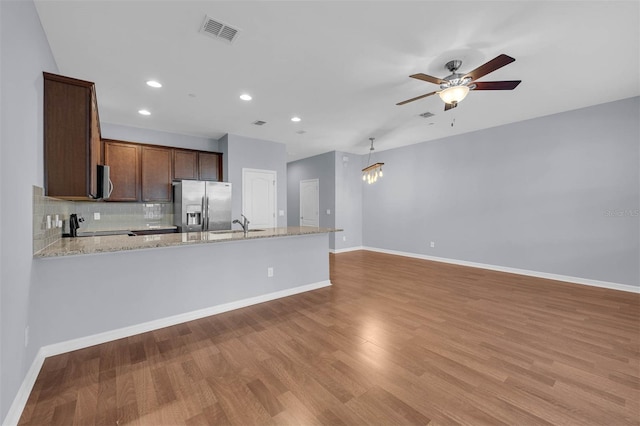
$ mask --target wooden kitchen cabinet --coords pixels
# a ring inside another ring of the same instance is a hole
[[[172,198],[172,156],[173,150],[169,148],[150,146],[141,146],[141,185],[142,201],[149,202],[170,202]]]
[[[110,176],[113,186],[113,190],[108,201],[139,201],[140,197],[140,152],[141,150],[140,145],[124,142],[112,140],[104,140],[104,155],[105,165],[110,166]]]
[[[102,155],[100,129],[96,95],[94,83],[44,72],[44,98],[43,119],[45,195],[68,199],[88,199],[97,197],[97,165],[102,163]]]
[[[198,179],[198,152],[190,150],[174,149],[173,152],[173,179],[176,180],[189,179],[194,180]]]
[[[222,179],[221,158],[222,154],[218,153],[192,150],[114,140],[103,140],[105,165],[111,166],[110,175],[114,188],[109,201],[172,202],[172,180],[194,179],[218,181]]]
[[[201,180],[218,181],[222,181],[222,155],[218,153],[202,152],[198,152],[199,178]]]
[[[173,180],[189,179],[215,181],[222,181],[222,154],[213,152],[199,151],[180,149],[174,149],[173,157],[174,173]]]

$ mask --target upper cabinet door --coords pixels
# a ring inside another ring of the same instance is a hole
[[[181,180],[185,179],[194,180],[198,180],[198,152],[189,150],[173,149],[173,180]]]
[[[44,126],[43,133],[44,147],[45,195],[70,199],[83,199],[94,198],[97,194],[97,165],[101,162],[100,129],[94,83],[48,73],[44,73],[44,106],[43,110]]]
[[[172,178],[172,149],[158,147],[142,146],[141,166],[142,178],[142,201],[168,202],[171,201],[172,190],[171,186]]]
[[[199,180],[222,181],[222,161],[221,154],[216,153],[198,152],[199,166]]]
[[[139,201],[140,197],[139,191],[140,185],[140,145],[106,140],[105,139],[104,144],[105,164],[110,167],[110,176],[113,186],[113,190],[108,201]]]

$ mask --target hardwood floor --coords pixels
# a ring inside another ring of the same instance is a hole
[[[277,300],[53,357],[46,360],[22,416],[20,425],[79,424],[202,425],[206,424],[377,425],[415,424],[524,425],[640,425],[640,295],[363,251],[331,255],[331,287]]]

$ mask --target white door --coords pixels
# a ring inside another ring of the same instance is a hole
[[[276,171],[251,169],[243,169],[242,198],[242,205],[243,213],[250,222],[249,228],[254,229],[271,228],[276,227],[277,220],[276,215],[277,204],[276,199]]]
[[[304,180],[300,181],[300,226],[308,226],[319,227],[319,183],[318,179],[313,179],[309,180]]]

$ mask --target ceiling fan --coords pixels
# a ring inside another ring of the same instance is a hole
[[[452,74],[442,79],[421,73],[412,75],[409,77],[440,85],[441,90],[432,92],[397,103],[396,105],[401,105],[433,95],[437,93],[445,103],[445,111],[456,107],[459,102],[462,101],[471,90],[513,90],[522,80],[504,81],[476,82],[476,80],[516,60],[506,54],[502,54],[466,74],[457,73],[457,71],[462,64],[462,60],[453,60],[444,65]]]

